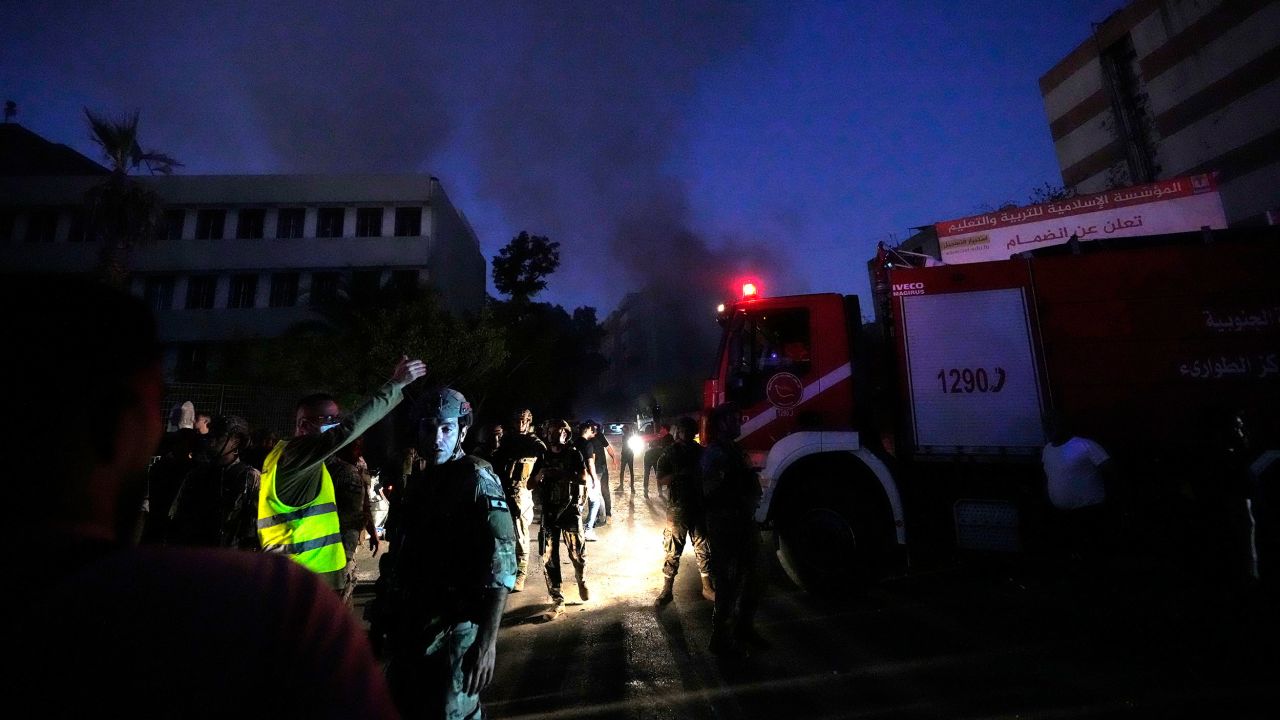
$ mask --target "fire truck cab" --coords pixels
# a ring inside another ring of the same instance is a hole
[[[763,495],[756,519],[778,529],[779,556],[790,575],[807,586],[841,585],[843,580],[865,580],[886,570],[906,543],[901,495],[884,457],[864,444],[854,411],[861,317],[857,298],[832,293],[769,298],[749,297],[725,310],[720,319],[724,328],[715,376],[704,387],[704,404],[707,409],[732,401],[742,411],[742,432],[738,440],[761,475]]]

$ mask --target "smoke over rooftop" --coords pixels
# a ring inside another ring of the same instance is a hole
[[[434,172],[450,187],[452,177],[469,175],[476,194],[500,213],[509,233],[480,239],[489,255],[522,229],[549,236],[562,243],[563,263],[547,299],[596,305],[604,315],[629,290],[645,288],[706,307],[745,261],[777,263],[762,249],[722,239],[713,244],[696,232],[683,184],[663,168],[682,150],[684,120],[706,72],[740,53],[757,52],[767,38],[757,10],[735,2],[446,3],[392,2],[338,6],[305,2],[278,2],[251,7],[142,1],[107,5],[72,3],[7,4],[0,16],[10,74],[18,57],[28,72],[48,73],[58,96],[23,99],[29,111],[78,115],[81,105],[109,112],[140,109],[145,143],[183,160],[187,173],[301,172]],[[77,145],[84,138],[54,138]]]

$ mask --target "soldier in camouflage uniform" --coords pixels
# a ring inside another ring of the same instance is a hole
[[[516,567],[511,513],[500,482],[486,461],[463,454],[461,447],[472,418],[471,406],[459,392],[447,388],[424,396],[416,409],[419,451],[427,465],[414,471],[404,499],[401,537],[393,555],[384,562],[381,604],[389,631],[388,685],[405,717],[438,717],[452,720],[484,717],[478,697],[493,677],[497,633],[509,590],[514,586]]]
[[[530,538],[530,528],[533,518],[534,503],[529,484],[535,464],[547,451],[546,445],[533,433],[533,417],[530,409],[521,409],[515,416],[516,433],[505,441],[499,452],[497,467],[512,514],[515,531],[515,551],[517,563],[516,581],[512,592],[519,592],[523,590],[527,575]]]
[[[249,439],[248,424],[238,416],[219,416],[211,425],[207,457],[196,462],[193,468],[183,479],[172,504],[168,509],[167,540],[169,544],[257,550],[256,506],[260,483],[260,472],[241,461],[240,456]]]
[[[538,496],[541,512],[539,538],[539,547],[544,566],[545,578],[554,609],[558,613],[564,606],[564,597],[561,591],[561,576],[560,544],[564,544],[575,570],[580,598],[584,601],[589,600],[589,590],[585,581],[586,548],[583,527],[583,516],[586,505],[588,474],[581,454],[570,441],[571,428],[567,422],[560,420],[551,424],[552,437],[545,454],[535,465],[531,486]]]
[[[710,651],[718,655],[743,656],[749,644],[763,649],[767,644],[754,628],[754,615],[762,588],[757,559],[760,543],[759,529],[754,517],[761,495],[759,480],[742,449],[735,441],[741,430],[740,413],[732,403],[725,403],[713,409],[707,423],[709,445],[702,457],[702,477],[707,529],[712,549],[712,570],[716,583]]]
[[[663,453],[655,464],[659,488],[667,487],[669,499],[663,541],[666,558],[663,568],[664,585],[656,601],[661,604],[672,601],[673,582],[678,570],[686,539],[691,540],[701,578],[703,598],[714,602],[715,597],[710,578],[710,550],[705,523],[702,492],[701,467],[703,447],[693,440],[698,430],[696,421],[686,417],[678,420],[673,434],[674,444]]]

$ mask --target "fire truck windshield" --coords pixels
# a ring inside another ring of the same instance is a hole
[[[782,372],[791,373],[803,381],[811,370],[809,310],[801,308],[743,314],[730,329],[727,344],[728,357],[725,389],[728,399],[746,405],[764,400],[766,384],[771,377]]]

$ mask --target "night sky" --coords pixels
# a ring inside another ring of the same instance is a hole
[[[0,95],[19,104],[18,123],[97,159],[81,109],[141,112],[144,148],[164,151],[185,162],[184,173],[428,172],[436,175],[476,228],[487,258],[522,229],[561,241],[564,263],[544,298],[570,306],[594,305],[605,315],[627,291],[654,281],[671,286],[698,277],[754,273],[771,294],[814,291],[868,292],[864,266],[879,240],[904,239],[912,227],[969,214],[1009,201],[1024,202],[1034,187],[1061,181],[1036,80],[1126,0],[1059,0],[991,2],[576,3],[478,2],[437,3],[0,2]]]

